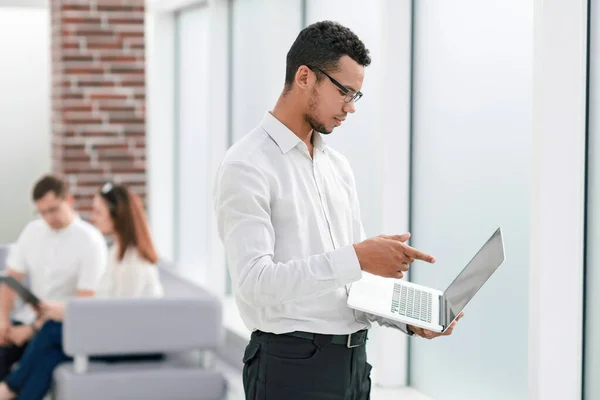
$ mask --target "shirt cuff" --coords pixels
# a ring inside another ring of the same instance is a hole
[[[343,286],[357,281],[362,278],[362,272],[354,247],[350,245],[334,251],[329,254],[332,263],[335,276],[339,284]]]

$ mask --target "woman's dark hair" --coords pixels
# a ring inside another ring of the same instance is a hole
[[[291,88],[298,68],[303,65],[319,68],[327,72],[335,72],[338,67],[338,61],[342,56],[347,55],[359,64],[366,67],[371,63],[369,52],[362,41],[348,28],[336,22],[328,21],[321,21],[308,26],[300,32],[287,54],[285,85],[287,89]],[[317,74],[318,82],[323,78],[322,74]]]
[[[99,194],[105,200],[108,205],[119,243],[119,252],[118,259],[122,260],[128,247],[135,247],[141,257],[152,263],[156,263],[158,259],[151,237],[143,205],[139,196],[123,185],[118,185],[108,181],[100,190]]]

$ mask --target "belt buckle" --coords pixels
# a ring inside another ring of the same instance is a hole
[[[347,348],[353,348],[361,346],[359,345],[361,344],[352,345],[351,343],[352,335],[354,334],[349,334],[348,337],[347,344]]]

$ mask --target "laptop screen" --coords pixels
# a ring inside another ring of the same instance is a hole
[[[501,230],[499,227],[496,231],[477,253],[444,292],[444,296],[447,303],[446,314],[446,322],[450,324],[503,262],[505,258],[504,251],[504,245]]]

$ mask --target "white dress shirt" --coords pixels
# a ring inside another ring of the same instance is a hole
[[[153,264],[141,257],[136,249],[132,247],[126,251],[122,260],[118,260],[117,246],[113,245],[109,254],[107,269],[101,280],[97,293],[97,297],[116,297],[120,298],[141,297],[149,297],[154,298],[163,296],[164,292],[160,281],[157,267]]]
[[[70,296],[74,296],[77,290],[96,290],[106,266],[107,258],[107,248],[105,240],[101,234],[95,227],[76,216],[73,221],[66,227],[60,230],[53,230],[41,219],[30,222],[21,233],[17,241],[11,248],[7,262],[8,268],[27,275],[30,282],[30,286],[33,293],[43,300],[64,301]]]
[[[360,279],[362,273],[353,245],[365,239],[361,221],[358,201],[352,170],[346,158],[329,147],[318,132],[313,135],[314,150],[312,159],[305,143],[270,113],[266,113],[260,125],[241,139],[228,150],[219,169],[215,186],[214,201],[220,238],[224,244],[239,312],[248,329],[276,333],[299,331],[329,334],[348,334],[370,327],[370,321],[376,321],[383,325],[396,327],[406,332],[406,325],[382,320],[377,317],[350,309],[347,305],[347,285]]]
[[[96,290],[106,267],[107,257],[107,248],[106,243],[102,235],[95,227],[76,216],[68,226],[60,230],[54,230],[41,219],[34,220],[24,228],[15,244],[11,246],[7,262],[7,267],[17,272],[27,274],[31,291],[42,300],[57,301],[64,301],[71,296],[75,296],[77,290]],[[30,322],[35,319],[35,315],[31,307],[27,306],[17,311],[13,318],[25,322]]]

